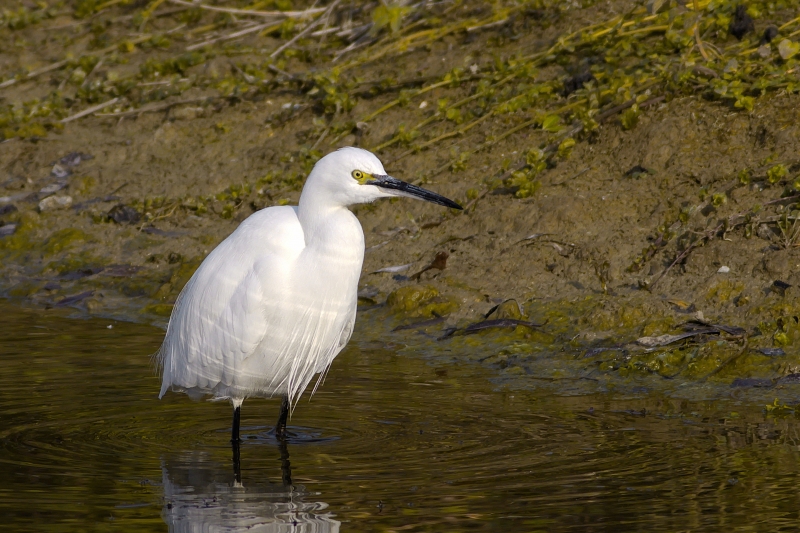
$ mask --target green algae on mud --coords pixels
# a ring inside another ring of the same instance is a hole
[[[445,357],[454,350],[532,383],[564,374],[590,385],[597,375],[610,382],[715,383],[723,388],[738,378],[778,378],[796,372],[800,349],[794,300],[800,283],[797,221],[800,180],[796,43],[798,27],[795,2],[747,2],[753,30],[737,39],[731,29],[738,1],[685,3],[522,2],[426,4],[390,15],[371,5],[354,4],[324,23],[339,31],[299,36],[320,14],[282,15],[278,26],[241,34],[250,17],[176,5],[81,2],[4,13],[0,30],[4,107],[0,205],[13,204],[19,211],[0,216],[0,222],[16,224],[15,233],[0,238],[2,293],[49,307],[65,301],[87,312],[163,323],[183,285],[204,256],[246,216],[264,206],[296,202],[306,173],[323,153],[347,143],[374,149],[396,176],[421,183],[464,202],[466,213],[443,212],[408,200],[356,207],[368,239],[361,302],[388,306],[362,313],[377,340],[392,325],[445,317],[423,331],[431,338],[425,349]],[[637,338],[680,333],[685,322],[699,316],[712,323],[745,328],[747,341],[720,334],[694,337],[649,351],[635,343]],[[73,208],[38,213],[43,188],[58,183],[53,163],[76,151],[96,156],[70,169],[62,193],[74,198]],[[543,326],[484,330],[463,336],[464,329],[510,298],[519,303],[520,317]],[[411,264],[407,272],[419,272],[441,251],[451,256],[444,271],[428,270],[413,280],[390,269]],[[420,339],[411,328],[391,334],[409,346]],[[121,204],[141,219],[113,220],[112,211]],[[65,124],[58,121],[97,105],[97,112]],[[351,41],[361,23],[374,28]],[[249,8],[244,2],[222,2],[220,7]],[[310,5],[284,3],[279,8],[301,10]],[[780,347],[784,356],[762,354]],[[773,25],[778,34],[762,42]],[[91,298],[70,300],[91,290]]]
[[[458,302],[440,297],[439,292],[436,288],[429,286],[419,286],[413,285],[400,288],[389,294],[385,303],[394,311],[403,316],[412,317],[438,317],[445,316],[458,309]]]

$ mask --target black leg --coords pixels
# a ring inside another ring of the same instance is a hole
[[[241,484],[240,448],[240,443],[241,441],[239,437],[240,421],[240,407],[235,407],[234,410],[232,426],[232,435],[231,440],[233,456],[234,481]]]
[[[232,427],[231,443],[240,443],[241,441],[239,437],[240,429],[240,405],[234,408]]]
[[[233,441],[232,443],[233,460],[234,478],[236,483],[241,483],[241,474],[240,451],[240,445],[239,441]]]
[[[288,397],[284,397],[282,402],[280,415],[278,421],[276,425],[275,432],[276,438],[280,441],[286,440],[286,426],[289,414],[290,407]]]

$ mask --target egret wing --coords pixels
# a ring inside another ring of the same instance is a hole
[[[165,340],[159,353],[163,368],[162,396],[171,386],[200,394],[211,393],[218,397],[240,396],[252,384],[241,370],[243,361],[257,350],[275,319],[273,301],[275,288],[284,286],[294,259],[304,248],[303,234],[294,207],[274,207],[255,213],[244,222],[207,257],[184,288],[173,310]]]

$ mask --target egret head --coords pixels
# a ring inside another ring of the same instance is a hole
[[[333,152],[325,156],[316,163],[306,182],[302,195],[324,195],[330,202],[344,206],[371,202],[379,198],[401,196],[417,198],[455,209],[463,209],[458,204],[436,193],[402,181],[387,175],[380,160],[372,153],[361,148],[347,147]]]

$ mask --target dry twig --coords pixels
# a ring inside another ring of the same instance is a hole
[[[292,45],[322,23],[333,11],[342,0],[335,0],[323,13],[323,14],[307,26],[304,30],[300,32],[287,42],[282,45],[271,54],[270,53],[270,58],[274,58],[284,50]]]
[[[198,8],[210,11],[240,15],[245,15],[278,18],[304,18],[325,11],[327,8],[312,8],[302,11],[266,11],[246,10],[231,8],[227,8],[212,6],[195,2],[190,2],[183,0],[169,0],[171,3],[194,8]]]
[[[67,123],[91,114],[104,108],[114,104],[119,100],[119,96],[112,99],[97,105],[91,107],[63,119],[58,122],[62,123]]]

